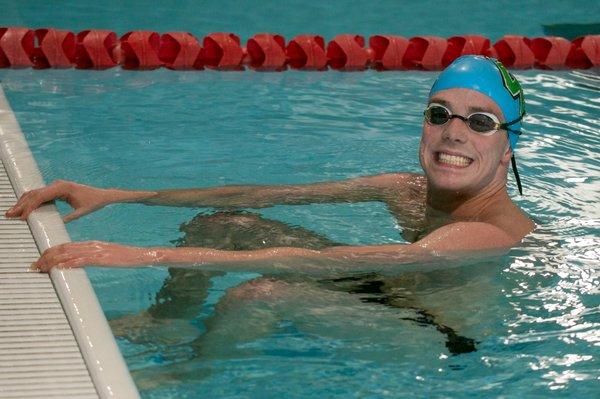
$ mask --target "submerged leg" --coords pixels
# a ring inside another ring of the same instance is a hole
[[[400,308],[393,306],[376,306],[356,293],[339,290],[333,290],[314,282],[283,282],[279,280],[260,278],[230,289],[219,304],[214,315],[207,322],[207,332],[198,338],[193,345],[200,359],[209,361],[213,359],[244,358],[260,356],[269,350],[269,356],[277,356],[277,353],[297,352],[300,356],[305,348],[313,347],[327,357],[383,362],[408,360],[415,356],[415,352],[407,349],[426,345],[428,349],[417,355],[436,361],[440,351],[435,345],[428,345],[433,341],[440,341],[438,328],[422,330],[420,324],[413,322],[420,315],[419,310],[406,307]],[[300,343],[299,348],[294,346],[296,341]],[[286,335],[290,336],[290,341],[285,340]]]
[[[206,331],[203,335],[198,334],[191,347],[194,354],[188,360],[178,361],[162,367],[154,366],[138,370],[133,373],[137,385],[142,389],[151,389],[157,386],[177,385],[184,381],[189,382],[205,378],[215,370],[211,365],[213,361],[218,365],[222,363],[221,360],[251,356],[258,351],[251,344],[256,340],[267,335],[275,329],[280,319],[277,312],[277,304],[279,300],[283,300],[287,290],[287,283],[273,279],[259,278],[228,289],[225,295],[216,306],[215,314],[205,321]]]
[[[216,306],[214,314],[205,321],[206,331],[193,344],[194,349],[201,358],[226,358],[251,355],[257,351],[251,344],[258,339],[265,337],[274,331],[281,320],[281,315],[278,311],[280,304],[288,300],[289,290],[289,284],[280,280],[265,278],[257,278],[227,290],[225,295]]]
[[[333,346],[340,341],[351,342],[349,346],[339,345],[341,356],[389,361],[410,355],[402,353],[413,341],[417,345],[439,340],[440,332],[449,341],[461,336],[441,322],[430,312],[424,310],[409,291],[400,296],[395,292],[393,281],[373,275],[347,278],[352,284],[337,289],[312,282],[293,282],[262,278],[250,281],[228,290],[223,299],[217,304],[215,314],[205,321],[207,331],[192,343],[193,353],[190,360],[171,364],[166,368],[155,367],[137,372],[151,383],[161,380],[161,376],[172,382],[203,377],[199,369],[206,371],[206,363],[222,359],[253,356],[263,351],[262,338],[268,340],[274,332],[281,332],[282,324],[291,323],[301,331],[320,339],[329,339]],[[306,230],[263,219],[256,214],[220,212],[212,215],[199,215],[181,229],[186,233],[179,245],[216,247],[220,241],[222,248],[239,250],[279,246],[291,246],[321,248],[339,244]],[[203,295],[193,289],[194,284],[206,290],[210,284],[202,285],[202,279],[189,286],[190,303],[178,297],[179,287],[186,287],[187,281],[177,282],[178,276],[185,280],[187,270],[179,271],[173,268],[152,309],[159,314],[172,314],[168,307],[175,307],[180,314],[195,314],[193,302]],[[415,332],[415,326],[429,324],[430,328]],[[469,350],[450,349],[451,353],[462,353]],[[183,302],[185,311],[177,308]],[[390,356],[389,341],[394,352]],[[388,306],[373,306],[374,302]]]
[[[219,367],[229,367],[228,359],[243,361],[256,358],[264,359],[265,353],[276,362],[278,356],[288,357],[290,352],[299,357],[307,356],[317,361],[321,359],[335,359],[339,361],[363,361],[380,363],[411,364],[418,362],[432,364],[439,361],[440,348],[445,341],[451,354],[470,352],[469,341],[438,321],[424,310],[414,308],[415,302],[408,298],[404,300],[397,294],[389,295],[392,290],[386,281],[370,274],[334,280],[337,286],[333,286],[331,281],[288,282],[269,278],[259,278],[229,289],[217,306],[215,313],[206,322],[207,331],[192,344],[194,354],[187,360],[175,363],[163,368],[153,368],[136,372],[136,382],[154,384],[158,381],[167,384],[206,378],[207,373],[219,372]],[[446,338],[440,341],[440,332]]]
[[[177,241],[177,246],[192,247],[203,247],[227,250],[249,250],[273,247],[291,246],[315,249],[336,245],[340,245],[322,236],[300,227],[288,225],[282,222],[265,219],[259,215],[245,212],[219,212],[209,215],[198,215],[188,223],[181,226],[181,231],[185,233],[184,237]],[[190,318],[198,314],[199,308],[205,300],[211,277],[223,275],[225,273],[200,271],[201,270],[170,268],[169,276],[156,296],[156,301],[148,311],[155,317],[171,317]]]
[[[207,296],[212,278],[225,273],[187,269],[169,268],[169,275],[156,295],[155,302],[147,311],[114,319],[110,321],[114,334],[138,342],[144,341],[169,343],[189,342],[191,336],[200,332],[188,322],[199,314]],[[185,235],[175,242],[177,246],[194,247],[205,247],[228,250],[247,250],[281,246],[293,246],[317,249],[335,245],[341,245],[315,233],[300,227],[288,225],[282,222],[265,219],[257,214],[242,212],[218,212],[210,215],[200,214],[179,228]],[[167,336],[162,333],[169,324],[179,326]]]

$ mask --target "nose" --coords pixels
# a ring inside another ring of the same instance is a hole
[[[466,141],[468,133],[468,127],[464,121],[458,118],[454,118],[449,121],[445,124],[442,135],[442,139],[456,142],[460,142],[462,143]]]

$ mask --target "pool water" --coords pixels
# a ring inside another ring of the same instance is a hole
[[[397,273],[393,281],[404,306],[389,307],[371,284],[347,284],[355,294],[294,280],[289,296],[264,303],[224,298],[227,289],[255,277],[255,273],[231,273],[212,277],[204,302],[185,318],[149,320],[153,328],[143,329],[148,320],[136,315],[153,305],[167,275],[166,269],[87,269],[106,316],[113,321],[121,350],[144,398],[223,397],[491,397],[591,397],[597,392],[599,365],[600,163],[598,157],[600,121],[600,77],[597,71],[524,71],[515,73],[524,86],[529,116],[516,153],[525,193],[520,197],[509,175],[509,194],[538,224],[537,231],[506,255],[439,265],[433,271]],[[435,72],[365,73],[265,73],[177,72],[162,70],[140,73],[116,69],[98,72],[68,70],[60,71],[0,70],[0,79],[46,181],[68,179],[96,186],[141,189],[204,187],[227,184],[288,184],[339,179],[393,171],[420,172],[417,155],[424,103]],[[410,13],[388,1],[368,10],[348,8],[344,17],[322,6],[277,6],[290,23],[270,22],[268,11],[242,3],[234,12],[217,11],[217,2],[209,2],[198,16],[202,29],[192,24],[189,1],[144,11],[134,2],[110,19],[107,10],[87,10],[64,1],[69,22],[61,22],[59,10],[42,13],[44,5],[6,5],[8,22],[35,27],[45,24],[78,30],[95,25],[124,32],[133,28],[203,32],[232,29],[244,37],[267,29],[289,36],[308,30],[330,36],[340,32],[454,35],[471,31],[496,38],[506,33],[541,35],[541,23],[592,22],[590,6],[546,6],[542,15],[534,2],[519,14],[520,22],[509,19],[511,7],[493,9],[496,18],[506,17],[507,25],[498,26],[485,8],[468,9],[468,3],[444,2],[443,8],[473,15],[473,21],[458,18],[454,27],[439,24],[441,16],[425,12],[432,4],[415,5]],[[261,216],[315,231],[335,241],[356,245],[401,242],[400,229],[381,203],[280,206],[260,210]],[[180,225],[209,210],[128,205],[111,206],[67,225],[73,240],[97,239],[131,244],[172,246],[182,235]],[[160,11],[169,18],[152,18]]]

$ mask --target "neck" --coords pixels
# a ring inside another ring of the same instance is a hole
[[[506,182],[490,185],[483,190],[474,194],[470,194],[438,190],[428,186],[426,202],[427,206],[426,213],[427,216],[432,216],[441,212],[453,218],[468,219],[475,218],[480,215],[491,206],[495,206],[500,202],[510,201],[506,188]]]

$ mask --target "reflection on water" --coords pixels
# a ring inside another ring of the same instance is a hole
[[[334,287],[306,281],[286,281],[285,294],[267,302],[224,296],[226,289],[258,276],[224,275],[211,278],[193,316],[179,319],[137,313],[153,306],[167,274],[166,270],[91,270],[91,277],[109,319],[129,318],[119,328],[129,329],[129,338],[118,341],[145,397],[183,397],[205,392],[210,396],[282,396],[292,391],[303,397],[342,396],[398,396],[398,392],[425,392],[424,396],[502,396],[543,397],[555,392],[571,397],[592,397],[600,370],[597,351],[600,341],[599,261],[600,257],[600,161],[598,157],[600,122],[600,77],[592,71],[552,72],[529,71],[517,73],[526,91],[528,114],[517,154],[525,194],[519,197],[513,182],[508,182],[511,195],[538,222],[539,228],[519,246],[503,257],[466,261],[447,269],[408,273]],[[343,74],[178,73],[166,70],[138,74],[118,70],[99,72],[69,71],[0,71],[0,77],[46,180],[66,178],[104,187],[159,188],[244,183],[296,183],[333,179],[398,170],[418,172],[417,151],[424,99],[435,75],[420,72]],[[314,231],[333,241],[360,244],[400,242],[398,228],[382,206],[371,204],[276,207],[261,211],[263,216]],[[102,239],[142,245],[168,245],[182,233],[177,228],[194,217],[196,210],[124,206],[111,207],[68,226],[73,239]],[[472,340],[476,350],[454,355],[447,346],[450,332]],[[133,326],[150,324],[156,328],[133,338]]]

